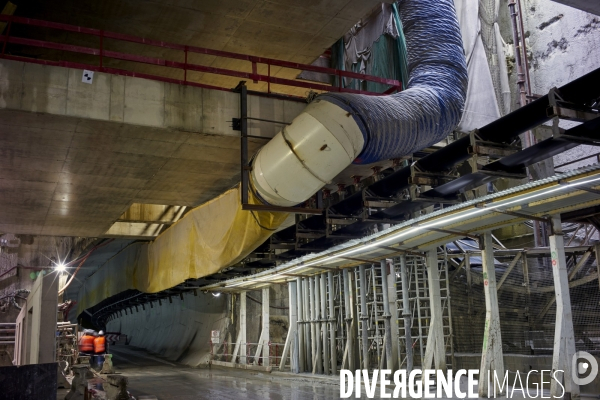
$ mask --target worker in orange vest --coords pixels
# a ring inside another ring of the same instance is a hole
[[[99,335],[94,340],[94,353],[97,354],[101,354],[105,352],[106,348],[106,342],[103,331],[99,331]]]
[[[79,351],[82,353],[93,353],[94,351],[94,345],[95,337],[87,332],[84,332],[84,334],[81,338],[79,344]]]

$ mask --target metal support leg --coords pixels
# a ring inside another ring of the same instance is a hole
[[[279,369],[283,370],[289,353],[290,355],[290,360],[291,372],[295,373],[299,373],[298,346],[297,311],[297,282],[293,281],[288,283],[289,305],[289,329],[281,359]]]
[[[246,324],[247,320],[246,315],[246,292],[242,292],[240,295],[240,342],[241,346],[240,347],[240,364],[247,364],[247,337],[246,332],[247,334]]]
[[[599,288],[600,290],[600,245],[596,245],[595,247],[594,245],[594,249],[596,260],[596,269],[598,277],[598,282]]]
[[[399,350],[398,322],[397,291],[396,265],[394,261],[389,265],[388,284],[387,288],[388,294],[388,301],[391,317],[392,352],[393,356],[392,361],[392,370],[394,371],[398,369],[401,358],[400,349]]]
[[[439,276],[439,272],[437,254],[437,249],[427,251],[426,256],[431,316],[431,320],[429,329],[423,368],[430,369],[435,359],[435,369],[440,370],[444,373],[447,371],[443,327],[443,320]]]
[[[269,356],[270,356],[269,346],[270,340],[270,335],[269,331],[270,327],[269,321],[270,317],[269,312],[270,299],[269,292],[269,288],[263,288],[262,291],[262,329],[254,359],[254,363],[258,364],[262,353],[262,366],[269,366],[270,364]]]
[[[392,345],[391,324],[391,317],[389,305],[388,288],[388,283],[387,260],[380,260],[380,266],[382,281],[383,306],[383,310],[385,337],[385,353],[387,369],[392,370],[394,362],[393,357]]]
[[[324,374],[329,375],[329,350],[327,323],[328,316],[327,315],[327,274],[323,273],[320,277],[320,292],[321,324],[321,338],[323,358],[323,370]]]
[[[499,382],[494,379],[494,371],[501,382],[503,378],[505,370],[504,369],[502,345],[498,300],[496,286],[496,278],[494,260],[493,245],[491,233],[483,234],[480,240],[482,247],[482,262],[486,310],[486,314],[480,373],[480,377],[484,377],[479,380],[479,397],[495,397],[502,394],[500,392]],[[492,377],[491,381],[494,382],[494,387],[489,387],[488,374]]]
[[[351,286],[349,270],[344,268],[343,272],[344,290],[344,298],[346,329],[347,335],[344,356],[344,360],[347,360],[347,368],[354,372],[355,369],[355,347],[354,324],[354,314],[351,300],[353,291]],[[342,368],[344,368],[346,363],[342,362]]]
[[[575,353],[575,346],[571,304],[569,289],[569,284],[564,247],[564,240],[561,225],[561,221],[560,216],[552,216],[552,234],[549,239],[550,245],[555,292],[556,294],[556,317],[553,358],[552,367],[553,372],[557,370],[563,370],[564,374],[558,373],[556,374],[559,379],[562,374],[566,394],[570,393],[571,398],[578,398],[580,394],[579,386],[574,383],[572,379],[572,360]],[[562,391],[554,378],[551,381],[551,395],[555,397]]]
[[[366,293],[368,284],[366,278],[366,271],[364,265],[359,265],[359,271],[360,277],[359,292],[361,308],[361,313],[360,318],[362,322],[361,325],[362,362],[363,366],[363,369],[369,369],[369,352],[368,333],[367,329],[368,317],[368,313],[366,301]]]
[[[298,319],[297,323],[298,349],[298,372],[305,371],[305,347],[306,349],[304,330],[304,324],[300,324],[304,321],[304,307],[302,294],[303,286],[304,286],[301,278],[297,278],[297,298],[296,302],[297,306],[297,317]]]
[[[412,322],[409,299],[409,289],[408,274],[406,262],[406,256],[402,255],[400,258],[401,275],[402,293],[403,312],[406,347],[407,366],[406,369],[408,374],[413,368],[414,357],[412,343],[412,333],[411,335]]]
[[[334,304],[334,283],[333,274],[330,270],[327,274],[329,291],[328,306],[329,314],[329,333],[330,355],[330,371],[333,376],[337,373],[337,359],[336,342],[334,322],[333,321],[335,317]]]
[[[316,327],[315,304],[315,277],[310,277],[309,285],[310,297],[310,304],[309,302],[311,326],[310,328],[311,340],[311,354],[310,361],[311,359],[310,370],[314,374],[314,368],[316,361],[317,356],[316,353],[317,348],[316,339]]]
[[[313,342],[315,343],[315,347],[314,352],[315,356],[313,360],[313,373],[323,373],[322,356],[321,326],[320,317],[320,304],[321,300],[320,291],[320,276],[317,274],[314,278],[314,287],[315,299],[313,307],[314,312],[315,328],[315,336]]]
[[[263,288],[262,291],[262,297],[263,333],[263,358],[264,356],[263,366],[270,366],[270,346],[269,348],[270,340],[270,295],[269,288]]]
[[[304,329],[304,338],[305,346],[304,350],[305,358],[305,365],[304,372],[308,372],[311,370],[312,362],[312,354],[311,329],[312,325],[311,321],[310,294],[310,287],[311,283],[310,278],[303,278],[303,283],[302,287],[303,293],[303,320],[305,321],[303,325]]]

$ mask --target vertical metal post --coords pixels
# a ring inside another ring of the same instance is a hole
[[[435,359],[435,369],[440,370],[445,373],[446,369],[446,359],[443,326],[443,319],[441,299],[441,295],[437,254],[437,250],[435,248],[426,252],[426,261],[427,267],[431,318],[425,354],[423,369],[430,369]]]
[[[367,324],[368,322],[368,314],[366,300],[367,283],[366,276],[365,266],[360,264],[359,269],[360,280],[359,287],[359,291],[361,310],[361,314],[359,318],[361,319],[361,335],[362,355],[362,359],[363,369],[369,370],[369,352]]]
[[[346,338],[346,348],[345,355],[348,362],[348,367],[351,371],[355,371],[355,354],[354,327],[352,305],[351,301],[352,293],[349,271],[348,269],[343,269],[344,293],[345,316],[347,337]]]
[[[393,355],[392,346],[391,323],[391,316],[389,304],[388,288],[387,269],[387,261],[389,261],[385,259],[380,261],[380,268],[382,280],[383,307],[383,311],[385,336],[385,349],[386,361],[387,369],[393,370]]]
[[[414,355],[413,352],[411,327],[412,329],[412,322],[409,299],[409,289],[408,274],[406,262],[406,256],[402,255],[400,259],[402,294],[403,311],[405,338],[406,343],[407,371],[407,375],[413,368]]]
[[[396,260],[393,260],[391,264],[389,264],[388,285],[386,289],[388,292],[388,301],[391,317],[390,321],[391,323],[392,351],[393,356],[392,359],[392,370],[397,370],[401,359],[399,344],[399,329],[397,301],[398,300],[397,291],[397,287]]]
[[[314,341],[316,345],[315,352],[315,358],[313,361],[313,373],[323,373],[322,356],[322,342],[321,325],[322,327],[320,312],[321,297],[320,294],[320,276],[316,275],[314,278],[314,285],[315,301],[313,307],[315,314],[315,336]]]
[[[500,389],[499,382],[495,380],[492,387],[489,387],[488,374],[493,377],[495,372],[496,376],[503,377],[505,372],[504,368],[501,333],[500,318],[496,285],[496,278],[494,260],[493,245],[491,233],[487,232],[481,236],[479,241],[482,252],[482,265],[486,313],[480,372],[480,377],[487,377],[479,380],[479,397],[495,397],[502,394]]]
[[[469,253],[465,253],[464,258],[465,256],[465,268],[467,279],[467,314],[470,315],[473,313],[472,305],[473,301],[472,296],[472,277],[471,272],[470,255]]]
[[[315,305],[316,301],[315,288],[315,276],[309,278],[310,280],[309,288],[310,292],[310,303],[309,303],[311,319],[311,362],[310,369],[313,374],[314,370],[317,356],[316,352],[317,348],[316,340],[317,342],[316,329],[316,322]]]
[[[240,295],[240,343],[241,347],[240,352],[240,364],[247,364],[247,330],[246,322],[247,324],[246,301],[246,292],[242,292]]]
[[[379,369],[383,369],[382,363],[385,356],[380,347],[384,345],[385,337],[385,333],[383,339],[380,335],[378,312],[378,306],[377,275],[376,268],[375,264],[371,264],[370,285],[372,282],[372,287],[373,311],[372,320],[370,317],[371,328],[374,333],[374,341],[370,342],[376,345],[377,363]],[[369,292],[367,289],[367,296]]]
[[[262,304],[263,312],[263,350],[263,354],[264,360],[263,364],[266,368],[270,363],[269,356],[269,352],[271,343],[271,339],[270,328],[271,330],[270,319],[269,306],[271,302],[269,294],[269,287],[263,289],[263,294],[262,298],[263,302]]]
[[[421,299],[423,298],[421,295],[421,281],[419,277],[419,262],[413,257],[412,261],[413,265],[416,299],[415,297],[415,302],[417,310],[417,316],[418,334],[417,339],[419,343],[420,357],[421,365],[424,365],[425,356],[423,346],[423,326],[422,321],[424,322],[422,313],[421,312]],[[425,291],[423,283],[423,292]],[[425,297],[426,295],[424,292],[423,294]],[[424,282],[425,277],[423,277]]]
[[[299,347],[298,316],[298,306],[297,299],[298,295],[297,290],[297,282],[293,281],[288,283],[289,297],[290,323],[290,335],[292,335],[292,339],[290,352],[291,356],[290,359],[291,373],[299,373],[300,368],[299,359]],[[282,368],[286,358],[282,357],[280,369]]]
[[[305,346],[304,350],[305,358],[305,362],[304,371],[309,372],[312,364],[312,341],[311,337],[312,323],[311,324],[310,289],[311,283],[310,278],[303,278],[303,283],[302,287],[303,293],[303,311],[304,315],[303,320],[305,321],[304,326],[304,338]]]
[[[240,93],[240,119],[241,141],[241,178],[242,182],[241,187],[241,200],[242,204],[248,204],[249,177],[248,156],[248,140],[247,136],[248,132],[247,113],[247,88],[243,80],[238,86]]]
[[[324,374],[329,374],[329,346],[328,342],[327,319],[327,292],[326,294],[327,277],[326,273],[322,273],[320,277],[320,294],[321,322],[322,351],[323,353],[323,368]]]
[[[552,234],[549,239],[550,243],[551,260],[556,298],[556,317],[553,358],[552,367],[552,371],[563,370],[564,374],[557,372],[556,374],[559,379],[561,374],[564,382],[565,391],[565,395],[570,393],[571,397],[579,397],[580,391],[579,386],[573,382],[572,375],[572,360],[575,353],[575,346],[571,304],[569,288],[569,282],[564,247],[564,241],[561,224],[561,220],[559,214],[552,217]],[[560,391],[556,379],[551,379],[551,395],[556,398]]]
[[[305,370],[305,349],[304,324],[305,321],[304,316],[304,308],[302,291],[304,290],[304,286],[301,278],[297,278],[296,282],[297,288],[297,297],[296,301],[297,309],[297,331],[298,343],[297,347],[298,351],[298,372]]]
[[[270,310],[269,306],[270,304],[269,287],[262,289],[262,332],[262,342],[258,343],[260,347],[262,345],[263,366],[270,366]]]
[[[334,285],[333,272],[329,271],[327,274],[329,291],[328,305],[329,315],[329,333],[330,355],[330,363],[331,361],[330,370],[332,375],[335,375],[337,372],[337,360],[336,341],[334,321],[335,317],[334,304]]]
[[[594,249],[596,260],[596,267],[598,278],[599,290],[600,288],[600,245],[596,245],[595,244]]]
[[[453,333],[452,310],[451,304],[450,285],[450,278],[448,270],[448,260],[447,255],[446,246],[444,246],[444,263],[443,268],[444,272],[446,288],[446,296],[445,307],[448,311],[448,318],[449,344],[450,350],[451,364],[452,366],[456,365],[455,361],[455,357],[453,341]]]

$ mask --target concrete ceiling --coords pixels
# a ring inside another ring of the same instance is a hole
[[[134,35],[145,38],[309,64],[326,50],[356,23],[381,2],[372,0],[307,0],[303,1],[281,0],[258,1],[244,0],[108,0],[104,1],[78,0],[67,0],[51,2],[44,0],[25,0],[19,3],[15,15],[64,23]],[[68,33],[52,30],[35,30],[15,25],[12,33],[60,42],[98,47],[98,38],[74,33]],[[176,51],[130,43],[105,40],[105,48],[129,53],[160,57],[183,62],[184,53]],[[103,65],[182,79],[183,71],[116,60],[106,60]],[[244,61],[189,54],[188,62],[251,72],[251,63]],[[20,48],[15,52],[46,59],[76,60],[97,64],[97,58],[45,49]],[[189,80],[226,87],[234,87],[239,79],[203,73],[188,73]],[[270,73],[278,77],[295,78],[300,71],[273,67]],[[308,90],[280,87],[273,87],[274,91],[303,95]],[[266,90],[266,83],[249,84],[251,89]],[[257,72],[266,74],[266,65]]]
[[[227,127],[238,111],[237,95],[228,94],[226,102],[219,97],[226,92],[177,89],[177,85],[97,74],[92,86],[80,83],[82,71],[6,62],[0,68],[0,232],[60,236],[102,237],[133,203],[193,207],[213,198],[239,182],[239,134]],[[200,1],[183,0],[161,1],[59,1],[24,0],[18,3],[16,15],[114,31],[154,39],[306,63],[310,63],[380,2],[359,0]],[[303,104],[256,98],[250,104],[250,115],[289,122],[303,109]],[[98,39],[46,30],[20,33],[63,43],[90,45]],[[29,55],[45,59],[59,58],[95,62],[73,54],[29,49]],[[238,79],[198,74],[190,79],[227,87],[236,86]],[[345,170],[336,182],[351,183],[351,175],[368,176],[371,172],[368,165]],[[107,42],[107,48],[141,54],[150,50],[132,44]],[[251,125],[251,134],[272,137],[280,126]],[[248,67],[207,57],[195,61],[227,68]],[[133,68],[137,71],[170,74],[145,65],[132,66],[116,62],[114,66]],[[181,56],[153,47],[152,55],[175,59]],[[251,139],[250,151],[254,152],[266,142]],[[298,71],[282,71],[274,75],[295,77]],[[252,89],[263,88],[250,82]]]
[[[0,232],[93,237],[102,236],[116,219],[127,210],[132,203],[142,203],[195,206],[218,195],[239,181],[239,139],[231,136],[202,135],[190,132],[172,131],[167,134],[162,130],[132,125],[73,118],[63,118],[45,114],[37,114],[8,110],[0,110],[0,147],[3,155],[0,159],[2,174],[0,181]],[[255,151],[261,143],[253,140],[251,147]]]

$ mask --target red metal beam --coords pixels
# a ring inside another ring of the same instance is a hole
[[[52,49],[92,55],[100,56],[100,68],[92,65],[67,62],[53,62],[19,57],[18,60],[49,65],[69,66],[75,68],[84,68],[97,71],[116,73],[120,75],[134,76],[174,83],[224,90],[231,90],[219,87],[194,83],[187,80],[187,71],[191,70],[252,80],[256,82],[260,81],[274,84],[318,90],[378,95],[382,94],[345,88],[290,79],[278,78],[270,76],[270,66],[276,66],[292,69],[317,72],[336,76],[340,79],[344,77],[370,81],[390,86],[383,94],[387,94],[401,90],[402,85],[400,81],[329,68],[272,59],[198,47],[181,45],[95,29],[28,18],[0,15],[0,21],[61,30],[100,37],[100,49],[10,36],[9,32],[4,36],[0,36],[0,41],[4,42],[3,50],[7,43]],[[184,63],[152,57],[103,50],[103,41],[106,38],[183,51],[186,59]],[[184,70],[184,81],[157,76],[103,67],[103,61],[105,57]],[[252,62],[252,73],[187,63],[187,56],[189,52]],[[269,71],[269,75],[257,74],[257,64],[267,64]],[[18,59],[13,56],[2,54],[3,58]]]

